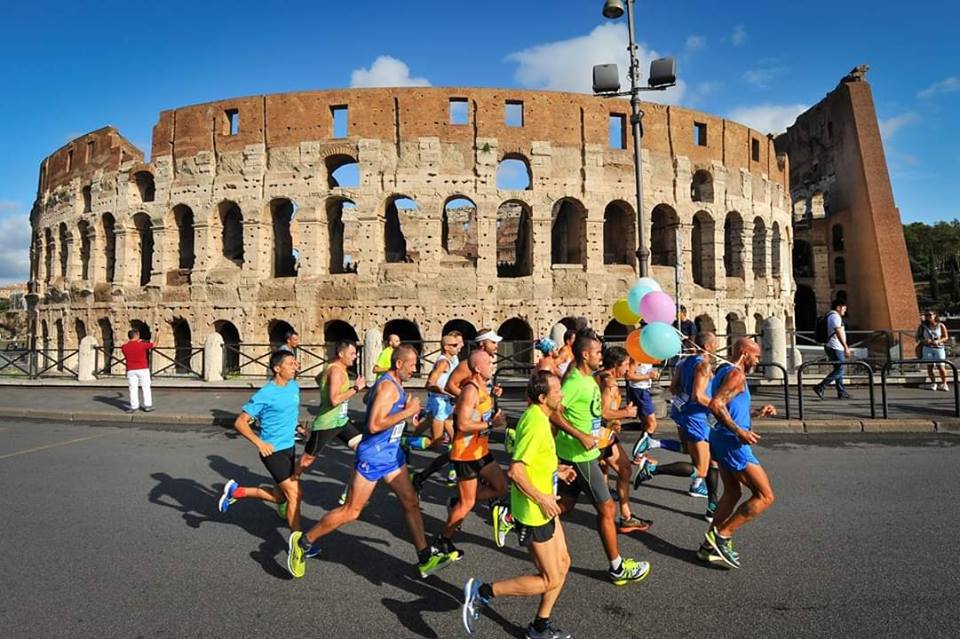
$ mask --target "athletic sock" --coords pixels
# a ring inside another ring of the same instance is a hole
[[[480,596],[485,599],[488,600],[492,599],[494,596],[493,590],[491,585],[487,583],[482,583],[480,586],[478,591]]]
[[[659,441],[659,447],[663,449],[675,452],[682,452],[682,446],[680,442],[676,440],[671,440],[665,439]]]
[[[654,437],[649,437],[648,441],[649,441],[648,449],[656,449],[661,448],[662,441],[652,438]]]
[[[301,549],[308,550],[312,544],[308,539],[306,534],[302,534],[298,542]]]
[[[246,488],[242,487],[238,487],[234,489],[232,496],[233,498],[238,499],[244,498],[246,495]]]
[[[708,491],[708,500],[714,504],[718,503],[718,499],[717,495],[719,486],[719,473],[717,468],[711,466],[708,470],[706,480]]]
[[[615,573],[621,572],[622,568],[622,558],[619,554],[615,559],[610,561],[610,570]]]
[[[429,448],[431,442],[430,438],[423,436],[412,436],[408,437],[405,437],[405,443],[408,448],[412,450],[425,450]]]
[[[549,626],[549,617],[546,618],[537,616],[534,621],[533,626],[534,630],[539,633],[545,632]]]
[[[424,549],[417,551],[418,555],[418,563],[422,564],[429,560],[432,554],[434,549],[429,545],[424,548]]]
[[[673,462],[673,463],[661,465],[657,465],[652,472],[657,475],[666,475],[689,478],[695,474],[695,471],[692,465],[688,462]]]

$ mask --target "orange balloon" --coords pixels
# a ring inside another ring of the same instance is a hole
[[[641,331],[638,329],[629,333],[627,337],[625,346],[628,353],[634,360],[640,363],[654,364],[659,362],[650,356],[643,350],[640,339]]]

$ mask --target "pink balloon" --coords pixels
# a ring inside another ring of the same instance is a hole
[[[661,291],[652,291],[643,297],[640,302],[640,313],[644,320],[649,323],[656,322],[672,323],[676,318],[676,304],[668,294]]]

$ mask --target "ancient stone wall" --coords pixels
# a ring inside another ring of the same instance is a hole
[[[610,320],[609,307],[636,278],[637,223],[629,126],[611,137],[611,125],[625,125],[628,103],[576,94],[471,88],[403,88],[317,91],[239,98],[163,111],[154,130],[150,163],[112,127],[79,137],[43,161],[38,195],[32,215],[31,288],[40,314],[38,333],[74,346],[78,333],[123,332],[134,321],[171,327],[160,335],[161,344],[188,339],[198,346],[210,332],[236,333],[244,343],[266,343],[279,319],[297,328],[305,343],[319,343],[351,332],[402,326],[405,336],[436,340],[452,320],[500,329],[516,340],[546,333],[563,317],[585,316],[600,329]],[[792,315],[793,287],[789,258],[792,235],[786,158],[777,156],[772,140],[737,123],[686,109],[646,103],[643,161],[646,219],[652,250],[651,271],[672,293],[679,235],[684,276],[680,300],[709,326],[753,331],[761,317]],[[529,188],[498,189],[497,174],[514,160],[529,177]],[[453,104],[466,105],[466,122],[452,121]],[[523,113],[518,121],[506,122],[507,104]],[[357,183],[351,185],[343,170],[354,169]]]

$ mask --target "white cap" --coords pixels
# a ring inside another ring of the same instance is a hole
[[[503,338],[495,333],[497,332],[490,330],[476,336],[475,342],[479,343],[485,341],[491,341],[495,343],[499,343]]]

